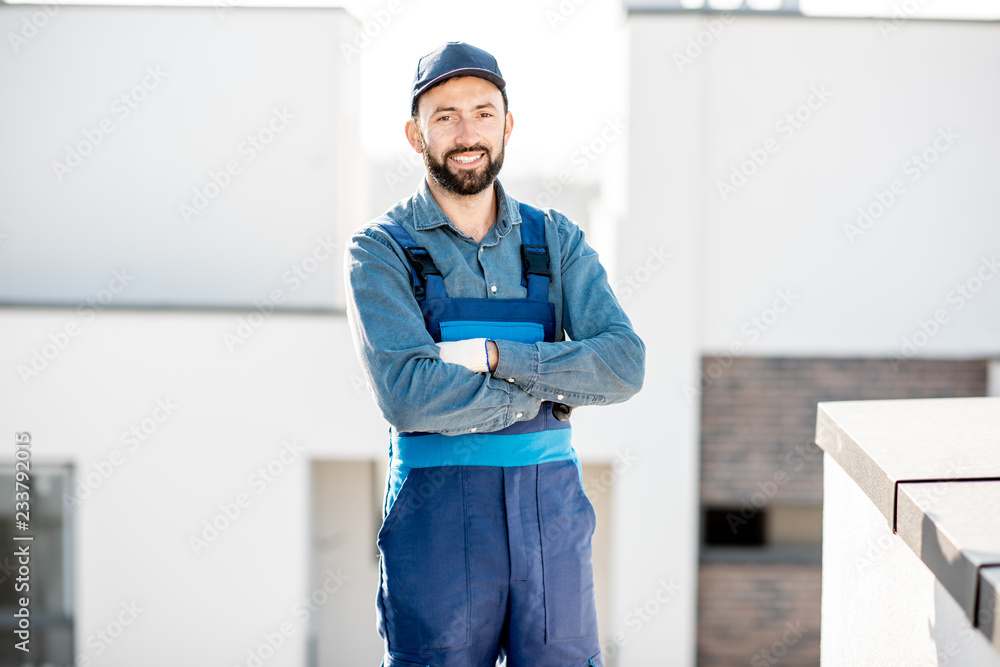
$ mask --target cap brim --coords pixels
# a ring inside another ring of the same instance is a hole
[[[486,80],[494,84],[500,91],[504,90],[506,84],[504,80],[493,72],[482,68],[460,68],[443,74],[428,82],[415,92],[413,96],[414,104],[417,98],[430,88],[450,78],[461,76],[475,76]]]

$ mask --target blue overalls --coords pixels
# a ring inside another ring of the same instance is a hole
[[[454,435],[392,432],[383,523],[378,535],[381,563],[377,627],[386,644],[383,667],[493,667],[498,657],[505,658],[507,667],[601,667],[591,560],[591,539],[595,526],[594,511],[582,488],[578,459],[570,443],[570,424],[553,416],[553,403],[543,402],[537,416],[495,432]],[[450,298],[433,260],[400,225],[386,217],[378,221],[403,249],[408,259],[413,289],[428,330],[436,342],[485,337],[531,343],[556,340],[554,306],[548,299],[550,277],[542,211],[521,203],[522,282],[527,288],[527,299]]]

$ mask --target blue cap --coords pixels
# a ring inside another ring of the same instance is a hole
[[[419,59],[414,81],[411,102],[411,113],[415,110],[419,96],[430,88],[450,78],[458,76],[477,76],[490,82],[503,92],[506,84],[501,74],[495,58],[484,50],[462,42],[449,42]]]

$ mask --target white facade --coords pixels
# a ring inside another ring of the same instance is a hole
[[[639,285],[625,303],[649,349],[646,388],[622,410],[632,424],[652,422],[641,438],[643,465],[618,491],[617,534],[621,539],[614,614],[621,619],[655,592],[657,577],[676,577],[680,595],[622,648],[620,665],[693,665],[697,582],[698,389],[713,378],[698,378],[700,355],[833,356],[886,358],[991,356],[1000,353],[1000,284],[1000,191],[995,186],[995,155],[1000,146],[1000,89],[995,85],[1000,49],[996,24],[794,18],[720,14],[631,14],[629,209],[618,235],[620,277]],[[672,253],[663,270],[655,270],[654,249]],[[858,221],[860,207],[873,219]]]
[[[357,175],[359,95],[357,59],[347,60],[337,45],[350,42],[356,21],[341,9],[311,8],[292,9],[250,8],[223,0],[206,7],[50,6],[0,6],[0,29],[8,46],[0,50],[0,65],[8,102],[0,107],[0,136],[7,158],[0,161],[0,225],[7,254],[0,263],[0,302],[74,305],[92,296],[112,278],[112,268],[135,278],[115,298],[115,306],[251,307],[257,303],[313,309],[343,307],[340,254],[327,248],[356,226],[358,217]]]

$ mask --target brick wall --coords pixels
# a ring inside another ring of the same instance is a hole
[[[896,365],[885,359],[728,358],[705,357],[702,368],[706,383],[701,399],[701,497],[703,505],[736,505],[760,490],[760,485],[776,479],[781,480],[775,499],[783,503],[820,505],[822,498],[821,456],[814,443],[817,401],[976,396],[986,395],[986,362],[982,360],[911,360]]]
[[[702,667],[767,666],[794,667],[819,666],[820,610],[821,575],[819,566],[779,564],[702,564],[700,568],[698,606],[698,664]]]

